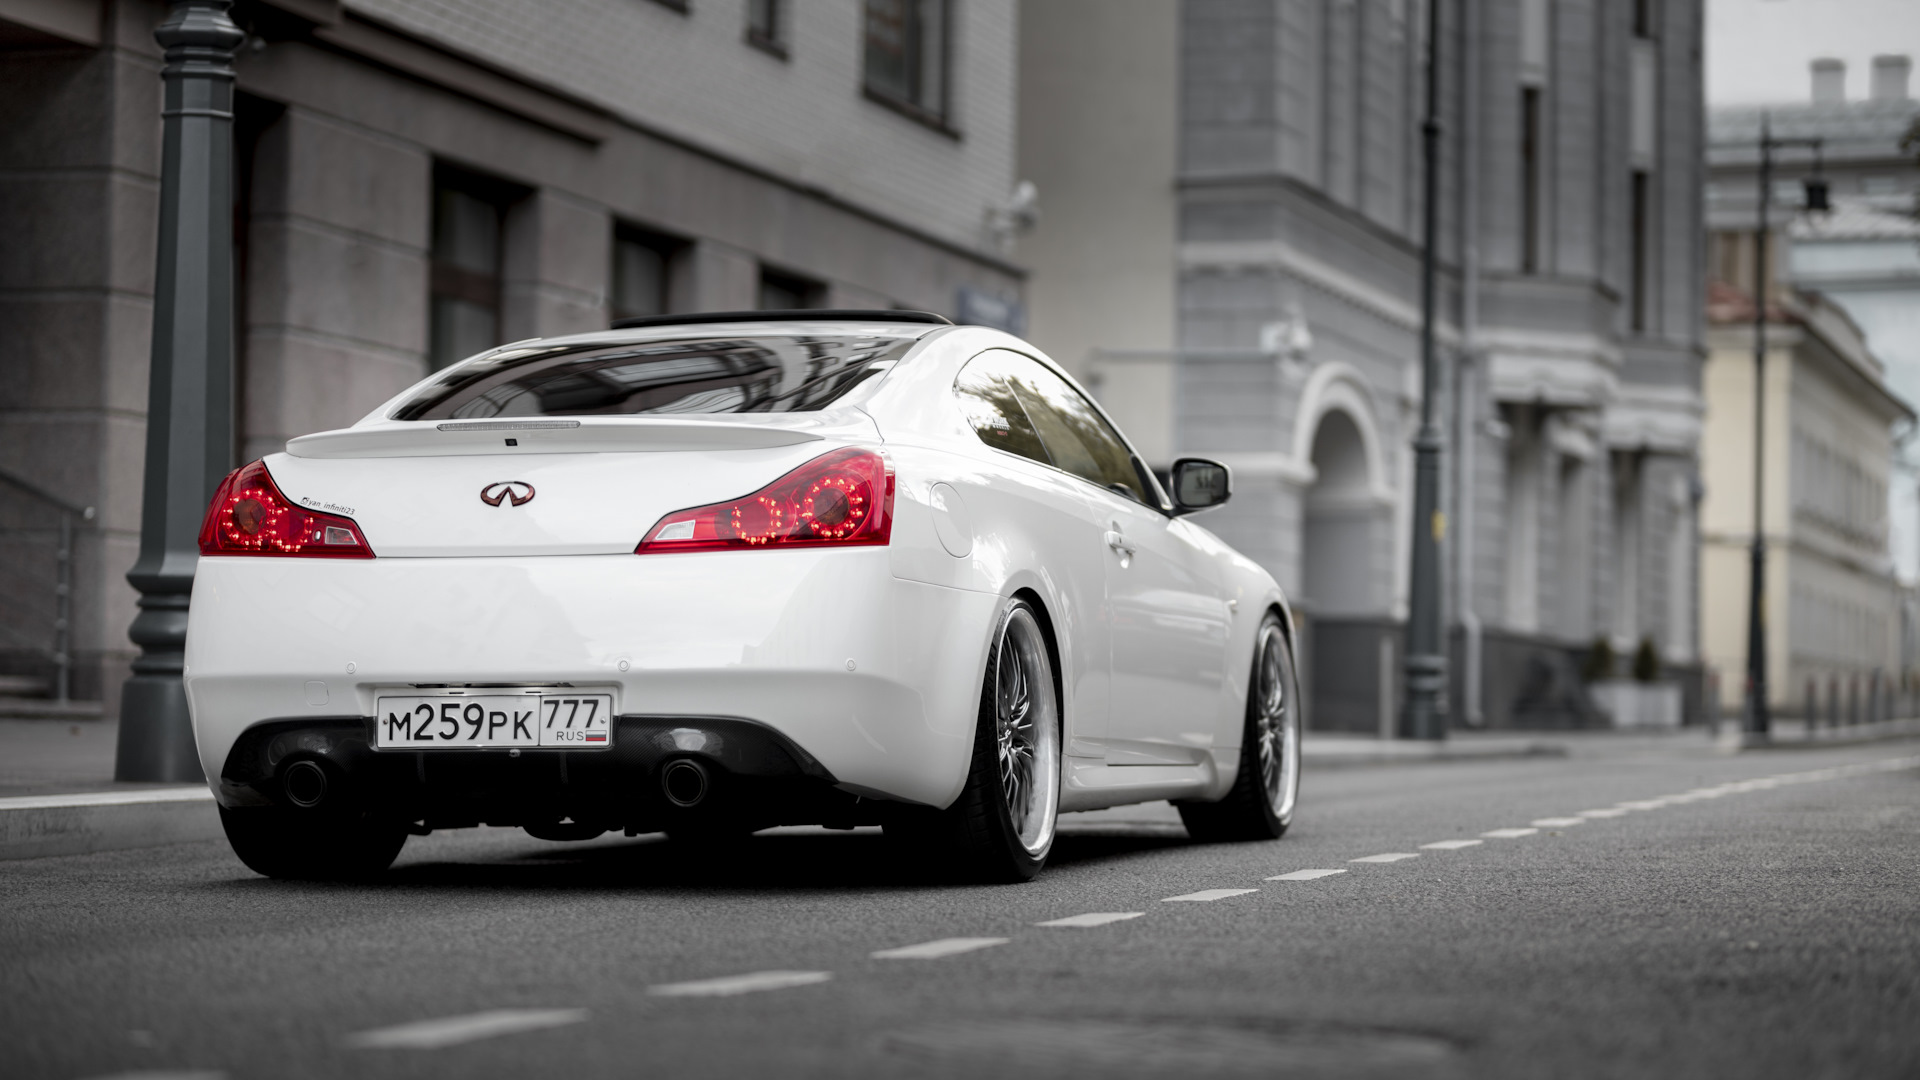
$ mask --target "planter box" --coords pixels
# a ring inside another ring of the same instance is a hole
[[[1679,684],[1663,682],[1646,683],[1630,680],[1607,680],[1589,685],[1589,692],[1599,710],[1610,718],[1612,726],[1619,729],[1673,729],[1680,726],[1682,714],[1682,689]]]

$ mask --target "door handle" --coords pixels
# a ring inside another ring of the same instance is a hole
[[[1105,541],[1108,547],[1118,553],[1130,558],[1135,552],[1134,547],[1127,542],[1123,534],[1118,529],[1111,529],[1105,532]]]

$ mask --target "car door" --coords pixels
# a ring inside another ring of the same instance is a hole
[[[1059,634],[1069,640],[1058,676],[1065,690],[1066,754],[1079,758],[1103,758],[1110,712],[1111,652],[1105,602],[1103,535],[1087,502],[1085,484],[1055,467],[1012,385],[1040,366],[1028,357],[1002,350],[988,350],[964,365],[953,385],[954,396],[979,439],[994,450],[1001,467],[989,474],[951,479],[977,520],[1002,523],[979,543],[995,549],[993,557],[1009,567],[1026,567],[1051,582],[1059,608],[1048,613]]]
[[[1105,417],[1065,379],[1036,363],[1011,383],[1054,464],[1085,481],[1085,496],[1101,534],[1112,671],[1106,759],[1110,765],[1194,764],[1205,759],[1213,744],[1225,675],[1228,612],[1223,584],[1213,560],[1188,538],[1192,528],[1174,518],[1158,485]]]

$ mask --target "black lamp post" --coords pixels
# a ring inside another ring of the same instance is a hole
[[[1428,0],[1426,114],[1422,125],[1424,181],[1421,352],[1422,378],[1421,421],[1413,445],[1415,452],[1415,482],[1406,660],[1407,696],[1399,733],[1404,738],[1439,740],[1445,738],[1444,695],[1448,662],[1441,641],[1440,580],[1440,544],[1444,536],[1444,518],[1438,506],[1442,443],[1436,412],[1438,368],[1435,339],[1438,144],[1440,0]]]
[[[177,0],[154,34],[165,50],[161,206],[140,552],[128,578],[142,596],[129,635],[142,649],[123,691],[116,771],[119,780],[190,781],[202,779],[182,682],[188,604],[198,555],[197,532],[212,492],[230,465],[232,434],[232,192],[234,52],[245,36],[226,14],[232,0]]]
[[[1828,211],[1828,186],[1822,174],[1820,156],[1823,140],[1816,138],[1775,139],[1771,135],[1769,118],[1763,112],[1759,145],[1760,155],[1757,226],[1755,236],[1754,331],[1754,417],[1753,532],[1750,556],[1751,573],[1748,621],[1746,728],[1750,734],[1764,739],[1770,732],[1766,627],[1766,546],[1764,530],[1765,429],[1764,386],[1767,344],[1769,214],[1772,194],[1772,151],[1790,146],[1809,147],[1815,151],[1815,172],[1804,181],[1807,211]]]

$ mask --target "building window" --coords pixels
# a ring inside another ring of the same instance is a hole
[[[1649,263],[1648,240],[1648,174],[1642,170],[1635,170],[1631,175],[1630,250],[1630,281],[1629,296],[1631,329],[1637,333],[1648,329],[1648,279]]]
[[[1634,37],[1649,38],[1654,36],[1655,9],[1656,0],[1632,0],[1633,26]]]
[[[786,0],[748,0],[746,36],[748,43],[784,59],[787,55]]]
[[[864,0],[864,85],[868,95],[944,128],[947,117],[949,0]]]
[[[682,14],[687,14],[689,11],[689,5],[688,0],[654,0],[654,2],[660,5]]]
[[[510,198],[503,186],[484,178],[444,169],[436,169],[433,208],[430,284],[430,362],[433,369],[439,370],[499,343],[500,334],[501,288],[501,257],[504,210]]]
[[[620,225],[616,229],[613,247],[612,286],[610,300],[611,316],[616,319],[661,315],[669,312],[671,273],[675,259],[685,247],[685,242]]]
[[[1538,273],[1541,266],[1541,174],[1542,170],[1541,91],[1536,87],[1522,88],[1521,174],[1521,268],[1524,273]]]
[[[820,283],[770,270],[763,267],[760,276],[758,295],[758,307],[762,310],[785,310],[818,308],[823,306],[826,288]]]

